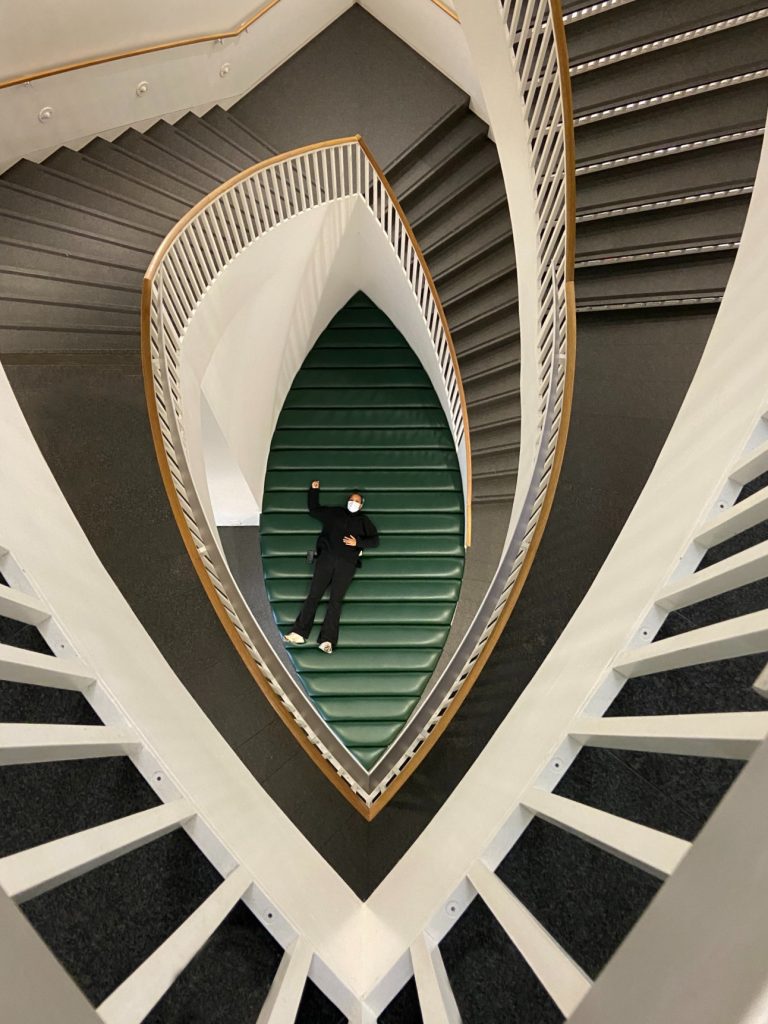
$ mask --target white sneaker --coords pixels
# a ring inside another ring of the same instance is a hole
[[[286,642],[297,644],[305,644],[305,638],[296,632],[292,631],[287,634],[283,637]]]
[[[327,654],[332,654],[333,650],[333,647],[330,641],[325,641],[320,644],[319,647],[320,650]]]

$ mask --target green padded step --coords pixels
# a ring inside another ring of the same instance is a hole
[[[461,496],[452,491],[418,491],[373,493],[364,487],[368,496],[366,502],[366,511],[371,517],[390,512],[405,513],[440,512],[461,514]],[[298,490],[272,490],[264,502],[263,512],[273,512],[296,513],[303,510],[306,504],[305,489]],[[324,501],[331,505],[345,503],[349,490],[335,490],[323,487]],[[391,537],[390,542],[384,550],[393,553],[403,553],[392,550]],[[443,551],[433,552],[424,549],[424,553],[455,553]],[[426,538],[421,534],[421,544],[427,544]],[[441,538],[441,543],[448,543],[445,538]],[[462,546],[460,542],[449,542],[455,544]]]
[[[392,449],[415,448],[454,449],[452,438],[444,432],[435,428],[397,429],[365,428],[351,427],[342,428],[301,430],[293,429],[275,431],[271,446],[273,451],[280,449],[339,449],[349,446],[355,450]]]
[[[341,327],[356,327],[371,328],[384,327],[392,329],[392,321],[379,309],[372,305],[367,307],[361,306],[351,306],[347,305],[334,316],[329,325],[330,329]],[[376,342],[372,337],[371,341]]]
[[[353,647],[384,648],[407,647],[411,648],[422,647],[443,647],[448,634],[449,626],[423,625],[409,624],[349,625],[345,623],[343,643],[343,651]],[[317,643],[320,628],[318,615],[318,621],[309,637],[308,644]]]
[[[368,673],[342,672],[338,673],[315,673],[310,671],[302,673],[302,679],[310,695],[314,697],[343,696],[414,696],[419,697],[430,678],[430,672],[412,673],[401,671],[389,673],[382,672]]]
[[[354,486],[363,487],[371,500],[373,491],[389,494],[396,492],[429,490],[433,492],[449,492],[455,496],[457,509],[463,508],[460,472],[447,470],[424,470],[398,471],[367,469],[361,466],[358,470]],[[274,492],[287,490],[299,491],[305,496],[310,479],[304,470],[273,470],[266,473],[264,507],[268,508],[269,499]],[[345,470],[326,470],[321,479],[324,493],[349,493],[349,472]],[[413,500],[404,494],[403,501]]]
[[[378,513],[375,523],[380,534],[399,533],[420,533],[431,534],[446,533],[463,535],[463,518],[460,514],[442,513],[393,513]],[[307,514],[273,513],[262,517],[261,533],[265,536],[276,533],[305,533],[314,522]]]
[[[442,408],[439,404],[431,407],[385,408],[343,408],[331,409],[319,408],[283,409],[279,421],[279,429],[298,429],[354,427],[364,429],[372,427],[389,428],[410,427],[415,428],[445,427],[445,417]]]
[[[403,338],[395,327],[379,327],[374,329],[364,328],[348,327],[327,328],[319,337],[313,349],[325,350],[336,349],[353,349],[357,352],[361,349],[380,349],[393,348],[403,351]]]
[[[412,600],[416,602],[457,602],[460,590],[460,581],[445,579],[422,579],[406,580],[364,579],[358,574],[350,586],[345,599],[345,606],[356,601],[371,601],[400,603]],[[270,601],[274,603],[284,601],[303,601],[307,593],[307,585],[303,579],[293,578],[279,578],[266,581],[266,588]]]
[[[365,768],[372,767],[403,728],[429,681],[448,636],[460,590],[464,561],[464,502],[460,472],[451,431],[438,398],[418,358],[390,320],[359,292],[323,331],[296,376],[278,418],[268,460],[260,530],[265,581],[275,620],[283,632],[288,632],[307,593],[313,569],[304,555],[315,546],[320,526],[306,511],[306,489],[313,478],[321,479],[320,502],[325,505],[343,505],[351,490],[362,487],[366,500],[365,510],[380,531],[381,545],[367,552],[343,602],[339,643],[330,657],[315,646],[328,601],[321,601],[308,644],[286,648],[309,695],[332,729]]]
[[[362,567],[358,570],[358,574],[363,574],[368,580],[397,578],[402,580],[414,578],[461,579],[463,572],[463,558],[414,557],[369,559],[364,554]],[[313,572],[313,567],[305,558],[289,557],[270,557],[264,559],[264,576],[268,580],[280,577],[297,577],[309,579]]]
[[[394,388],[390,389],[378,388],[328,388],[291,389],[286,398],[285,407],[289,409],[304,408],[312,409],[325,408],[372,408],[439,407],[439,400],[431,387]]]
[[[393,368],[420,367],[419,359],[411,349],[405,349],[400,346],[395,348],[367,347],[358,344],[352,357],[348,347],[340,348],[327,348],[316,345],[311,351],[303,365],[307,369],[330,368],[348,368],[352,362],[357,367],[389,367]]]
[[[359,367],[354,365],[346,368],[302,368],[296,376],[292,385],[293,389],[342,388],[348,389],[369,388],[377,388],[381,382],[382,368],[365,366]],[[424,388],[424,371],[420,365],[412,368],[386,368],[388,388]]]
[[[463,539],[458,535],[439,535],[423,537],[423,535],[395,534],[387,538],[387,543],[365,552],[366,565],[369,559],[409,556],[436,556],[463,557]],[[292,556],[304,558],[307,551],[315,547],[317,531],[305,534],[272,534],[262,539],[262,554],[264,558]]]
[[[270,454],[270,469],[303,469],[308,472],[319,472],[325,469],[348,468],[353,475],[362,461],[361,450],[354,448],[343,448],[339,449],[320,449],[312,450],[278,449]],[[455,463],[455,453],[453,449],[403,450],[376,449],[365,451],[364,458],[369,468],[434,469],[448,469]],[[355,482],[349,486],[363,486]]]
[[[427,602],[421,603],[409,602],[405,605],[399,602],[349,602],[344,607],[344,626],[367,624],[416,624],[449,626],[456,606],[451,602]],[[278,625],[284,628],[289,626],[295,621],[301,606],[301,601],[294,602],[276,602],[272,604],[273,614]],[[324,614],[327,602],[323,601],[319,606],[318,622]]]
[[[365,747],[375,747],[379,748],[388,746],[402,730],[403,722],[343,722],[337,721],[333,723],[333,730],[348,746]]]
[[[368,748],[349,746],[349,750],[361,764],[364,768],[370,771],[380,759],[387,749],[384,747],[373,748]]]
[[[336,673],[365,671],[371,673],[380,672],[432,672],[442,650],[425,647],[378,649],[352,649],[339,646],[332,655],[326,654],[317,647],[305,646],[291,648],[291,656],[299,672],[305,671]]]
[[[418,698],[394,697],[331,697],[316,700],[316,706],[327,721],[361,721],[370,720],[382,722],[391,721],[404,722],[418,702]]]

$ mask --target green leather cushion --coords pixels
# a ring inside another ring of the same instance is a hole
[[[411,580],[391,579],[367,579],[359,572],[353,580],[345,597],[345,607],[356,601],[369,601],[401,603],[415,601],[457,602],[460,590],[460,581],[449,579],[415,579]],[[307,594],[307,581],[302,578],[281,577],[266,580],[267,592],[271,602],[292,601],[303,601]]]
[[[458,514],[425,512],[420,514],[404,513],[381,513],[376,516],[375,525],[382,536],[395,533],[452,534],[463,534],[463,517]],[[305,513],[274,513],[262,516],[261,531],[264,537],[276,533],[306,533],[308,527],[312,527],[314,521]],[[316,529],[320,530],[319,522]]]
[[[364,553],[362,567],[357,571],[370,580],[385,578],[404,580],[413,578],[446,579],[461,579],[463,571],[463,559],[459,558],[418,557],[406,558],[376,558],[368,559]],[[264,559],[264,576],[268,580],[278,577],[311,578],[314,568],[305,558],[285,557],[272,557]]]

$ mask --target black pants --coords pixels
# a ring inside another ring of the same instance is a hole
[[[329,641],[333,646],[337,645],[342,601],[356,571],[356,561],[336,558],[327,553],[321,553],[316,561],[309,593],[292,628],[296,632],[306,639],[309,635],[313,626],[317,607],[326,590],[330,587],[329,602],[319,636],[319,643]]]

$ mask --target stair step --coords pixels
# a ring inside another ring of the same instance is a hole
[[[108,143],[101,139],[95,139],[84,147],[80,154],[97,165],[124,175],[139,185],[147,185],[167,196],[186,204],[187,208],[196,204],[206,193],[205,189],[197,186],[192,186],[176,176],[167,174],[156,162],[147,157],[146,150],[140,155],[112,143]]]
[[[154,125],[145,133],[144,138],[150,140],[175,156],[201,176],[206,175],[213,181],[212,187],[221,182],[228,180],[242,169],[242,162],[232,162],[228,156],[214,152],[208,144],[209,139],[198,141],[194,139],[184,130],[177,130],[173,125],[161,120]]]
[[[426,258],[435,281],[440,287],[443,281],[449,282],[453,276],[472,268],[476,261],[492,254],[496,249],[507,247],[512,238],[508,214],[505,210],[499,210],[496,216],[490,217],[470,226],[450,244],[425,253]]]
[[[572,65],[598,55],[614,52],[754,10],[759,4],[759,0],[697,0],[696,5],[671,4],[663,0],[642,0],[644,2],[602,12],[599,16],[568,23],[567,31],[569,60]],[[586,6],[585,2],[577,6]]]
[[[203,122],[216,131],[220,136],[229,140],[230,144],[236,146],[247,155],[251,163],[257,163],[274,155],[274,150],[250,131],[236,116],[218,106],[214,106],[203,117]]]
[[[437,287],[444,307],[469,298],[498,281],[503,281],[516,290],[516,282],[514,248],[509,237],[489,252],[477,257],[458,271],[454,271],[450,277],[442,277]]]
[[[134,312],[140,309],[140,291],[134,287],[102,284],[54,274],[43,269],[26,269],[19,266],[4,266],[0,263],[0,294],[31,302],[63,302],[87,305],[92,303],[98,307]]]
[[[99,260],[106,264],[113,260],[124,268],[131,267],[144,273],[152,251],[127,246],[90,232],[79,231],[75,228],[42,220],[26,215],[9,215],[3,212],[0,205],[0,238],[5,238],[10,243],[17,242],[23,245],[37,246],[66,254],[75,253]]]
[[[659,295],[670,296],[674,294],[685,296],[723,294],[733,263],[732,252],[726,252],[693,257],[623,264],[619,266],[590,268],[577,271],[576,298],[579,305],[600,301],[610,302],[616,299],[627,301],[649,299]]]
[[[439,221],[414,229],[421,248],[427,255],[428,262],[438,253],[444,252],[447,248],[460,245],[463,239],[480,226],[491,221],[498,223],[498,217],[509,218],[506,195],[502,178],[497,178],[487,192],[474,196],[465,204],[452,211],[450,215],[444,215]]]
[[[74,330],[98,325],[139,331],[139,309],[125,306],[112,306],[105,303],[98,306],[92,301],[64,300],[57,296],[44,299],[38,297],[25,300],[19,297],[0,294],[0,308],[2,312],[0,330],[6,330],[12,327],[35,327],[53,330],[58,328]]]
[[[445,305],[445,312],[452,330],[455,323],[457,332],[467,323],[492,317],[499,310],[509,310],[512,305],[517,309],[517,276],[504,271],[503,273],[461,293]]]
[[[139,182],[125,173],[102,165],[82,153],[63,148],[58,150],[46,160],[44,166],[52,168],[80,181],[89,188],[100,189],[106,194],[124,198],[131,201],[135,208],[142,207],[152,212],[159,222],[169,220],[174,223],[188,211],[188,205],[167,192],[145,182]]]
[[[108,288],[130,289],[139,294],[143,276],[141,270],[121,266],[110,260],[100,260],[59,250],[51,246],[44,246],[0,236],[0,262],[8,267],[52,277],[104,286]]]
[[[627,112],[621,117],[579,125],[576,129],[578,163],[582,163],[645,150],[661,149],[673,144],[764,126],[764,115],[768,100],[768,80],[760,79],[730,86],[717,92],[678,99],[674,102]]]
[[[393,181],[403,174],[406,168],[419,159],[441,140],[446,133],[451,131],[454,126],[468,116],[469,98],[465,96],[447,109],[444,114],[391,162],[384,169],[388,180]]]
[[[488,127],[481,119],[467,113],[444,133],[420,158],[415,160],[401,173],[394,178],[388,177],[402,205],[411,204],[420,193],[426,189],[432,189],[459,165],[488,143]]]
[[[23,159],[3,175],[3,181],[15,183],[41,195],[67,203],[78,209],[90,211],[97,216],[103,216],[123,225],[144,229],[158,239],[162,238],[177,219],[159,215],[147,207],[146,203],[129,202],[118,194],[109,194],[95,187],[72,178],[66,173],[48,165],[43,166]]]
[[[598,219],[579,225],[577,233],[577,256],[581,258],[589,256],[617,254],[641,250],[648,251],[654,247],[670,248],[692,242],[699,244],[725,236],[739,237],[745,220],[750,197],[746,194],[734,197],[611,218]]]
[[[219,158],[232,170],[230,176],[258,162],[249,152],[243,149],[206,118],[200,118],[190,112],[173,124],[174,131],[194,145]]]
[[[113,241],[117,244],[151,255],[164,236],[159,232],[136,228],[115,218],[110,218],[68,201],[54,199],[33,189],[3,180],[0,184],[0,207],[5,215],[18,214],[28,217],[38,223],[42,222]]]
[[[166,175],[166,184],[171,180],[184,185],[197,194],[198,199],[213,190],[219,182],[215,176],[192,165],[187,160],[177,156],[165,146],[146,135],[142,135],[133,129],[129,129],[112,143],[113,147],[143,162],[145,166],[155,167]]]
[[[578,117],[641,98],[667,93],[765,68],[768,37],[763,21],[731,28],[726,32],[701,37],[670,47],[635,57],[631,60],[602,67],[572,79],[574,113]]]
[[[633,168],[619,168],[577,179],[577,210],[610,206],[622,206],[642,203],[670,195],[687,195],[731,186],[735,175],[741,182],[754,180],[760,155],[762,139],[758,137],[739,141],[717,147],[702,149],[656,162],[644,162]]]
[[[412,225],[423,225],[436,217],[446,208],[459,204],[463,206],[470,196],[479,193],[487,195],[489,188],[493,194],[494,186],[500,176],[498,157],[495,146],[488,140],[484,145],[472,152],[432,189],[425,195],[417,195],[414,202],[404,202],[403,207],[407,217]]]
[[[464,379],[464,388],[468,408],[472,408],[477,401],[481,401],[500,395],[507,396],[512,400],[518,396],[520,391],[520,372],[518,367],[510,367],[501,372],[479,375],[470,379]]]

